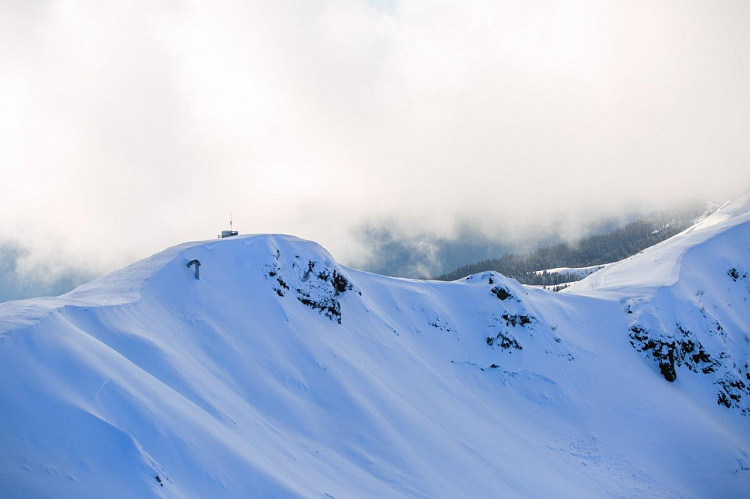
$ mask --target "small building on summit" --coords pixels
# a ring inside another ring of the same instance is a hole
[[[230,230],[222,230],[219,236],[219,238],[225,238],[229,237],[236,236],[238,235],[238,231],[233,230],[232,223],[233,223],[231,219],[230,220]]]

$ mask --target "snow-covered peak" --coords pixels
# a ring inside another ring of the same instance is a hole
[[[328,266],[334,265],[332,256],[317,243],[292,236],[262,234],[184,243],[167,249],[79,287],[60,297],[46,297],[0,303],[0,333],[33,323],[41,317],[57,309],[69,306],[87,307],[120,305],[140,301],[145,290],[154,289],[172,297],[184,293],[197,286],[211,287],[213,292],[223,293],[220,288],[248,276],[250,268],[260,269],[272,264],[282,252],[288,258],[320,262]],[[201,279],[193,283],[188,278],[194,275],[194,270],[186,264],[197,258],[201,263]]]
[[[746,240],[750,227],[750,193],[732,202],[726,204],[709,216],[681,233],[622,261],[609,265],[562,291],[569,294],[582,294],[601,297],[610,296],[618,298],[636,293],[649,293],[655,289],[675,284],[680,278],[684,260],[692,253],[700,253],[697,265],[712,265],[713,259],[700,252],[700,248],[709,241],[718,252],[724,251],[724,241],[714,241],[725,232],[729,232],[725,239],[737,239],[736,243]],[[732,244],[738,251],[742,251],[741,244]]]
[[[110,497],[385,496],[742,496],[750,487],[750,221],[741,208],[726,206],[714,218],[632,258],[598,271],[564,294],[530,288],[490,271],[453,282],[421,281],[385,277],[342,267],[319,245],[288,236],[258,235],[189,243],[169,249],[59,297],[4,303],[0,311],[0,496]],[[188,262],[200,260],[200,280]]]
[[[186,243],[172,247],[111,274],[75,289],[65,296],[72,299],[106,300],[114,295],[122,296],[126,294],[131,302],[141,297],[137,294],[147,282],[157,286],[165,281],[178,280],[180,275],[188,276],[194,274],[193,270],[186,265],[195,258],[201,262],[201,281],[220,285],[222,279],[231,280],[242,275],[246,270],[267,265],[278,259],[282,253],[287,257],[321,262],[327,265],[333,265],[333,259],[327,251],[316,243],[292,236],[260,234],[262,235],[245,235],[228,238]]]

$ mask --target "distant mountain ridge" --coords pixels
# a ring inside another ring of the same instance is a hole
[[[548,273],[543,270],[563,267],[572,268],[582,268],[602,265],[622,260],[671,237],[686,229],[715,210],[718,205],[691,205],[683,209],[658,212],[605,233],[595,234],[571,243],[565,242],[548,246],[526,253],[510,253],[496,259],[485,260],[460,267],[449,273],[436,277],[436,279],[451,281],[479,272],[494,271],[515,279],[524,284],[551,286],[578,280],[589,273]]]

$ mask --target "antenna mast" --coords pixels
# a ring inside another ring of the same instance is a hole
[[[220,236],[218,237],[223,238],[230,237],[239,235],[238,234],[238,232],[233,230],[233,215],[234,214],[230,213],[230,230],[222,230]]]

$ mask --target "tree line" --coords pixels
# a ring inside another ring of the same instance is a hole
[[[555,287],[561,284],[580,279],[577,275],[564,275],[537,271],[562,267],[585,267],[604,264],[622,260],[671,237],[691,226],[706,208],[693,206],[687,209],[654,215],[630,223],[607,233],[588,236],[572,243],[563,242],[524,253],[513,253],[463,266],[451,272],[435,278],[441,280],[455,280],[476,273],[488,271],[496,271],[508,277],[512,277],[524,284],[539,285]]]

